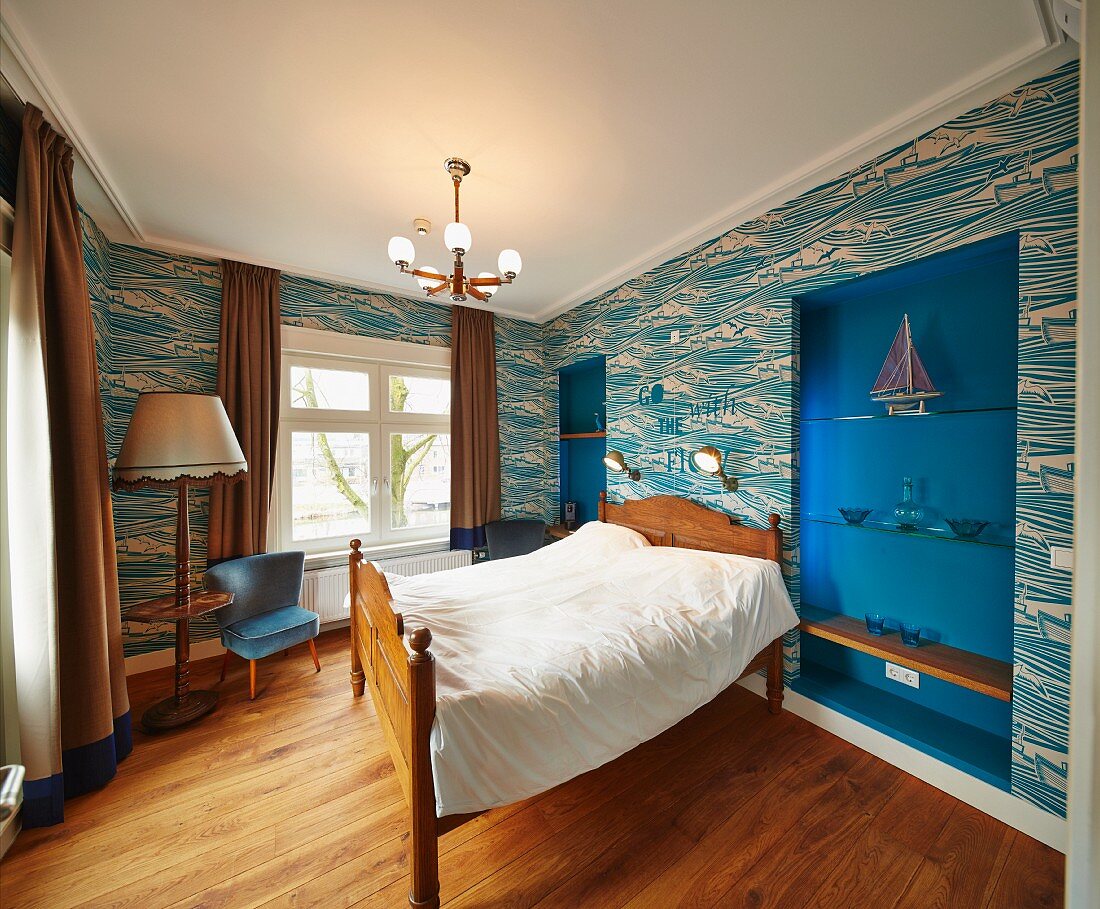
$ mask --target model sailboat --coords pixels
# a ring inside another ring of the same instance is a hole
[[[934,386],[912,340],[908,315],[905,314],[871,393],[871,399],[886,404],[891,415],[897,412],[910,412],[925,413],[925,400],[942,395]]]

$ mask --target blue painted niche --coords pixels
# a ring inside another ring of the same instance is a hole
[[[603,464],[606,447],[605,438],[597,425],[597,414],[601,423],[605,418],[606,374],[605,358],[601,356],[569,365],[558,371],[559,389],[559,422],[560,426],[559,463],[561,514],[564,518],[564,503],[571,500],[577,502],[577,523],[582,524],[597,518],[599,494],[606,489],[606,470]]]
[[[1011,233],[800,297],[800,463],[801,597],[804,607],[862,618],[867,611],[885,614],[895,629],[901,620],[922,625],[926,639],[1012,663],[1018,305],[1018,234]],[[821,638],[802,634],[799,691],[1002,788],[1009,789],[1011,704],[923,675],[919,691],[886,679],[884,661]],[[927,402],[928,415],[890,415],[868,395],[905,313],[909,313],[913,342],[942,397]],[[919,534],[896,533],[892,510],[901,497],[904,476],[914,479],[914,498],[927,512]],[[955,540],[945,518],[978,518],[991,523],[975,543]],[[846,527],[837,510],[841,505],[873,508],[865,527]]]

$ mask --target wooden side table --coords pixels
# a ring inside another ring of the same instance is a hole
[[[548,526],[546,532],[548,536],[556,540],[564,539],[568,536],[573,533],[575,528],[571,529],[567,528],[565,524],[556,524]]]
[[[171,729],[193,721],[213,710],[217,701],[217,692],[201,690],[190,691],[189,672],[189,621],[233,602],[234,594],[221,592],[193,592],[185,602],[179,603],[175,594],[143,602],[130,608],[126,616],[140,621],[153,622],[174,621],[176,626],[175,659],[175,694],[147,708],[142,718],[142,724],[150,733]]]

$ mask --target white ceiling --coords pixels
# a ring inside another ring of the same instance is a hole
[[[1052,44],[1035,0],[796,0],[469,2],[464,4],[246,0],[4,0],[5,40],[100,184],[84,201],[112,239],[240,259],[383,289],[413,290],[386,259],[386,241],[423,215],[437,228],[417,243],[419,264],[446,266],[441,229],[450,220],[451,188],[441,162],[452,153],[469,159],[474,173],[463,183],[463,218],[474,234],[468,269],[493,269],[501,247],[516,247],[524,256],[524,274],[493,301],[498,312],[547,318],[801,189],[1072,56]]]

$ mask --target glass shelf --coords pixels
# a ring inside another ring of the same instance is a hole
[[[983,535],[973,539],[966,539],[958,537],[948,529],[922,527],[912,531],[901,531],[895,523],[867,520],[857,525],[847,523],[839,514],[835,516],[817,513],[803,513],[800,520],[814,523],[831,525],[852,529],[892,534],[903,536],[938,540],[947,542],[986,546],[1014,550],[1014,540],[999,538],[994,535],[986,536],[990,529],[983,530]]]
[[[929,418],[956,415],[1007,412],[1014,412],[1018,409],[1014,406],[1002,406],[998,407],[928,411],[924,413],[914,412],[900,412],[892,415],[887,413],[864,415],[806,418],[799,420],[802,424],[823,422],[898,419],[917,418]]]

